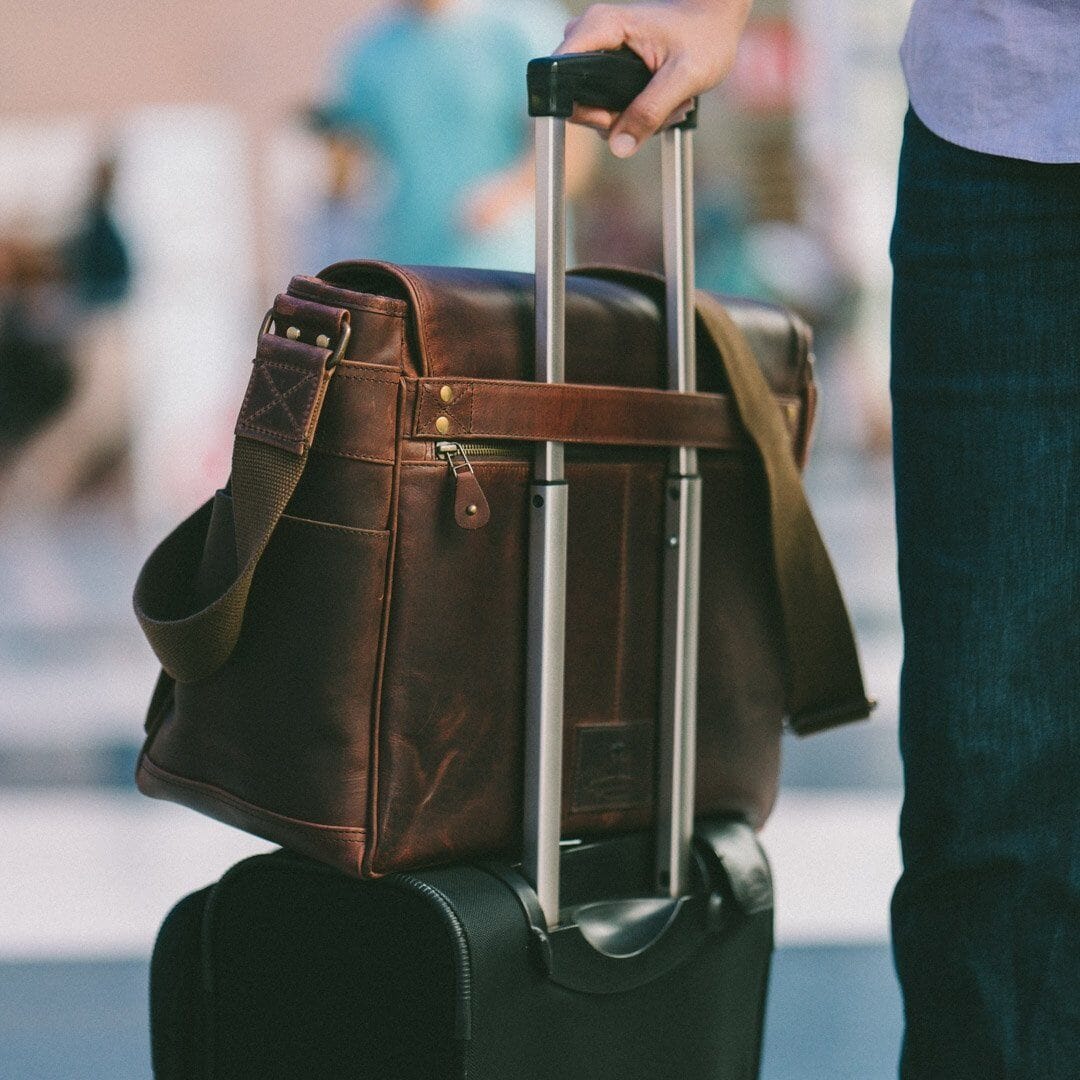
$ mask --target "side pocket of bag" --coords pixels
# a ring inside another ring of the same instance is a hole
[[[174,705],[145,751],[151,765],[187,782],[191,789],[167,795],[207,813],[235,821],[237,801],[244,804],[244,812],[266,817],[262,828],[243,825],[280,842],[291,843],[291,837],[275,835],[274,818],[322,829],[363,829],[366,823],[372,706],[379,656],[389,532],[348,527],[283,515],[255,573],[240,639],[230,659],[210,677],[177,685]],[[235,566],[231,498],[217,493],[196,589],[211,596]],[[229,804],[229,815],[207,803],[216,800]]]

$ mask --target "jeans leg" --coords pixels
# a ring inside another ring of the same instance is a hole
[[[1080,1075],[1080,340],[1080,165],[1037,165],[969,152],[936,138],[908,113],[894,233],[893,389],[899,566],[905,650],[901,687],[901,744],[906,778],[901,837],[905,869],[893,899],[893,949],[905,1000],[906,1032],[901,1067],[903,1080],[1076,1080]]]

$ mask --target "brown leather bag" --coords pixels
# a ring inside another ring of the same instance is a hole
[[[532,277],[515,274],[344,262],[315,278],[297,277],[267,316],[238,423],[231,483],[184,523],[151,555],[136,586],[136,612],[165,669],[151,703],[138,787],[363,876],[518,848],[520,829],[528,486],[534,440],[565,441],[571,485],[563,815],[564,836],[638,829],[652,820],[659,660],[663,504],[667,447],[699,446],[703,496],[697,809],[738,812],[760,826],[775,800],[783,721],[802,734],[868,714],[848,617],[797,476],[807,454],[815,402],[808,328],[781,308],[698,296],[698,394],[661,391],[666,371],[662,284],[626,271],[578,272],[567,283],[567,385],[529,382],[533,361]]]

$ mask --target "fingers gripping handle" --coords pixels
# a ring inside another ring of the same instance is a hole
[[[592,106],[620,113],[644,90],[652,77],[652,72],[643,60],[627,47],[616,51],[601,51],[542,57],[530,61],[527,70],[529,116],[567,118],[572,114],[575,105]],[[687,117],[678,126],[687,130],[696,126],[696,109],[692,109]]]

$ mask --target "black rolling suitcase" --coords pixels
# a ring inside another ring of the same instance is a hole
[[[215,885],[187,897],[169,914],[159,934],[151,972],[152,1052],[156,1080],[495,1080],[750,1080],[757,1076],[766,983],[772,944],[772,902],[767,865],[752,832],[740,822],[698,822],[687,926],[660,946],[645,947],[672,914],[662,901],[631,901],[620,911],[618,897],[647,890],[651,866],[651,837],[637,836],[566,850],[563,861],[564,897],[572,915],[548,936],[522,881],[506,868],[452,867],[365,883],[283,851],[239,863]],[[578,936],[576,923],[596,944]]]
[[[673,542],[665,555],[664,686],[661,721],[665,750],[657,802],[662,812],[655,832],[589,843],[559,840],[566,537],[566,491],[561,444],[539,446],[531,499],[525,849],[524,863],[450,866],[363,882],[285,851],[249,859],[177,906],[162,926],[151,966],[151,1025],[154,1068],[157,1080],[575,1080],[752,1080],[757,1077],[767,976],[772,946],[772,891],[767,863],[751,829],[738,819],[692,820],[700,483],[693,449],[673,451],[666,527]],[[530,71],[530,112],[551,114],[538,119],[537,380],[562,381],[562,293],[564,280],[562,166],[565,106],[552,79],[554,65],[536,61]],[[672,387],[694,390],[689,127],[664,132],[665,243]],[[574,99],[591,96],[592,67]],[[577,72],[561,59],[555,78]]]

